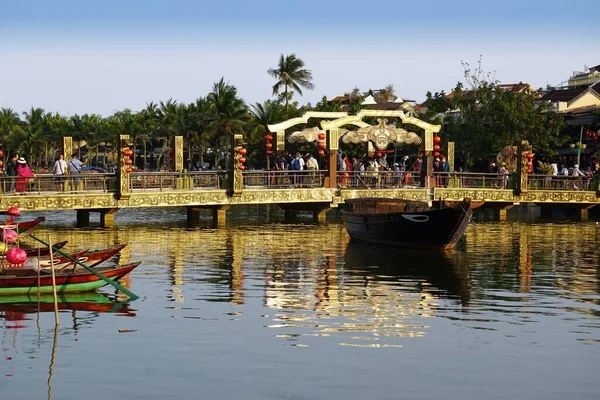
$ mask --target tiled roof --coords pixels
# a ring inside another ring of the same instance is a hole
[[[554,102],[561,101],[565,101],[567,102],[572,100],[586,90],[587,90],[587,87],[577,87],[577,88],[554,90],[548,92],[541,97],[540,100]]]

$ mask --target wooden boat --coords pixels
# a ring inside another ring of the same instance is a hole
[[[34,257],[30,258],[23,264],[0,264],[0,270],[29,269],[48,269],[53,265],[54,270],[61,270],[66,268],[73,267],[74,263],[71,259],[61,255],[55,255],[51,263],[49,255],[40,258]],[[68,254],[70,257],[91,267],[95,266],[105,261],[119,253],[127,244],[119,244],[106,249],[90,251],[91,250],[81,250],[77,252]]]
[[[44,221],[45,221],[45,217],[37,217],[35,220],[19,222],[14,222],[13,224],[18,226],[18,232],[19,234],[31,229],[40,223]]]
[[[85,311],[100,312],[119,312],[130,313],[127,303],[117,301],[107,296],[106,294],[92,291],[93,292],[73,293],[62,293],[58,294],[57,302],[59,310]],[[54,299],[52,294],[40,294],[38,297],[37,293],[24,294],[11,296],[0,296],[0,312],[25,314],[39,312],[49,312],[54,311]]]
[[[419,247],[443,249],[453,248],[462,236],[470,220],[472,213],[469,200],[465,199],[458,207],[445,207],[434,209],[424,202],[417,202],[402,200],[379,198],[345,200],[345,207],[342,211],[342,218],[346,229],[351,239],[362,242],[404,247]]]
[[[48,247],[37,247],[25,248],[21,247],[25,250],[28,257],[46,256],[50,256],[50,251]],[[64,242],[59,242],[54,244],[53,246],[54,248],[59,249],[63,248],[68,242],[69,241],[62,241]]]
[[[11,275],[0,275],[0,295],[33,295],[38,293],[52,293],[53,288],[51,274],[43,271],[39,276],[39,286],[38,283],[38,272],[30,269],[8,271]],[[107,285],[107,283],[94,274],[82,268],[74,272],[73,271],[57,272],[55,275],[56,285],[58,293],[68,293],[92,291]],[[129,273],[138,266],[141,262],[136,262],[121,266],[96,267],[95,270],[110,279],[117,281]]]

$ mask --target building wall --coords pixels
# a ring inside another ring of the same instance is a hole
[[[569,110],[582,107],[593,106],[600,106],[600,97],[591,92],[587,92],[578,98],[574,101],[570,102],[565,110]]]

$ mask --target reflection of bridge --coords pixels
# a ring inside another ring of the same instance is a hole
[[[391,172],[336,173],[335,184],[331,184],[329,171],[245,171],[242,175],[241,190],[234,194],[225,188],[228,184],[227,174],[223,170],[185,173],[133,173],[125,183],[118,186],[115,174],[83,174],[69,178],[65,185],[66,192],[58,192],[52,175],[38,175],[29,185],[26,193],[12,195],[4,194],[0,196],[0,208],[17,205],[23,210],[77,210],[78,223],[84,224],[89,220],[89,212],[100,212],[102,224],[111,224],[115,212],[122,208],[184,206],[188,208],[188,218],[195,218],[200,208],[212,209],[216,222],[224,220],[226,210],[233,205],[254,204],[277,204],[291,217],[296,210],[312,211],[316,220],[323,220],[327,211],[348,199],[367,197],[383,197],[416,200],[461,200],[466,197],[476,200],[486,200],[486,206],[498,209],[503,217],[508,209],[520,203],[533,203],[546,208],[553,206],[578,208],[583,218],[587,216],[587,210],[600,202],[597,184],[586,178],[573,177],[529,176],[521,190],[515,190],[513,179],[495,174],[457,173],[433,174],[423,187],[421,177],[409,173]],[[3,194],[10,185],[9,178],[2,178],[1,186]]]

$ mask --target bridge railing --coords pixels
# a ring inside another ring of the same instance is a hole
[[[337,172],[337,183],[338,187],[345,188],[369,189],[378,188],[417,188],[421,187],[420,180],[420,174],[416,172],[374,171],[359,171],[343,172]]]
[[[243,171],[243,186],[246,188],[306,188],[323,187],[325,177],[329,171],[323,170],[317,170],[311,171],[307,170],[297,171],[251,171]]]
[[[578,191],[588,191],[592,190],[592,177],[572,176],[559,176],[537,175],[530,175],[528,178],[528,190],[555,190]]]
[[[184,173],[170,172],[134,172],[130,174],[130,190],[135,191],[161,191],[203,189],[217,189],[222,187],[223,181],[227,173],[226,171],[193,171]]]
[[[115,184],[116,180],[115,175],[111,173],[82,173],[75,175],[55,176],[51,174],[38,174],[32,178],[2,176],[0,179],[0,189],[3,194],[18,193],[40,194],[55,193],[60,191],[65,192],[105,192],[117,190]]]
[[[511,187],[511,176],[506,174],[490,173],[456,172],[433,172],[433,184],[437,187],[460,188],[471,188],[494,189],[506,189]]]

